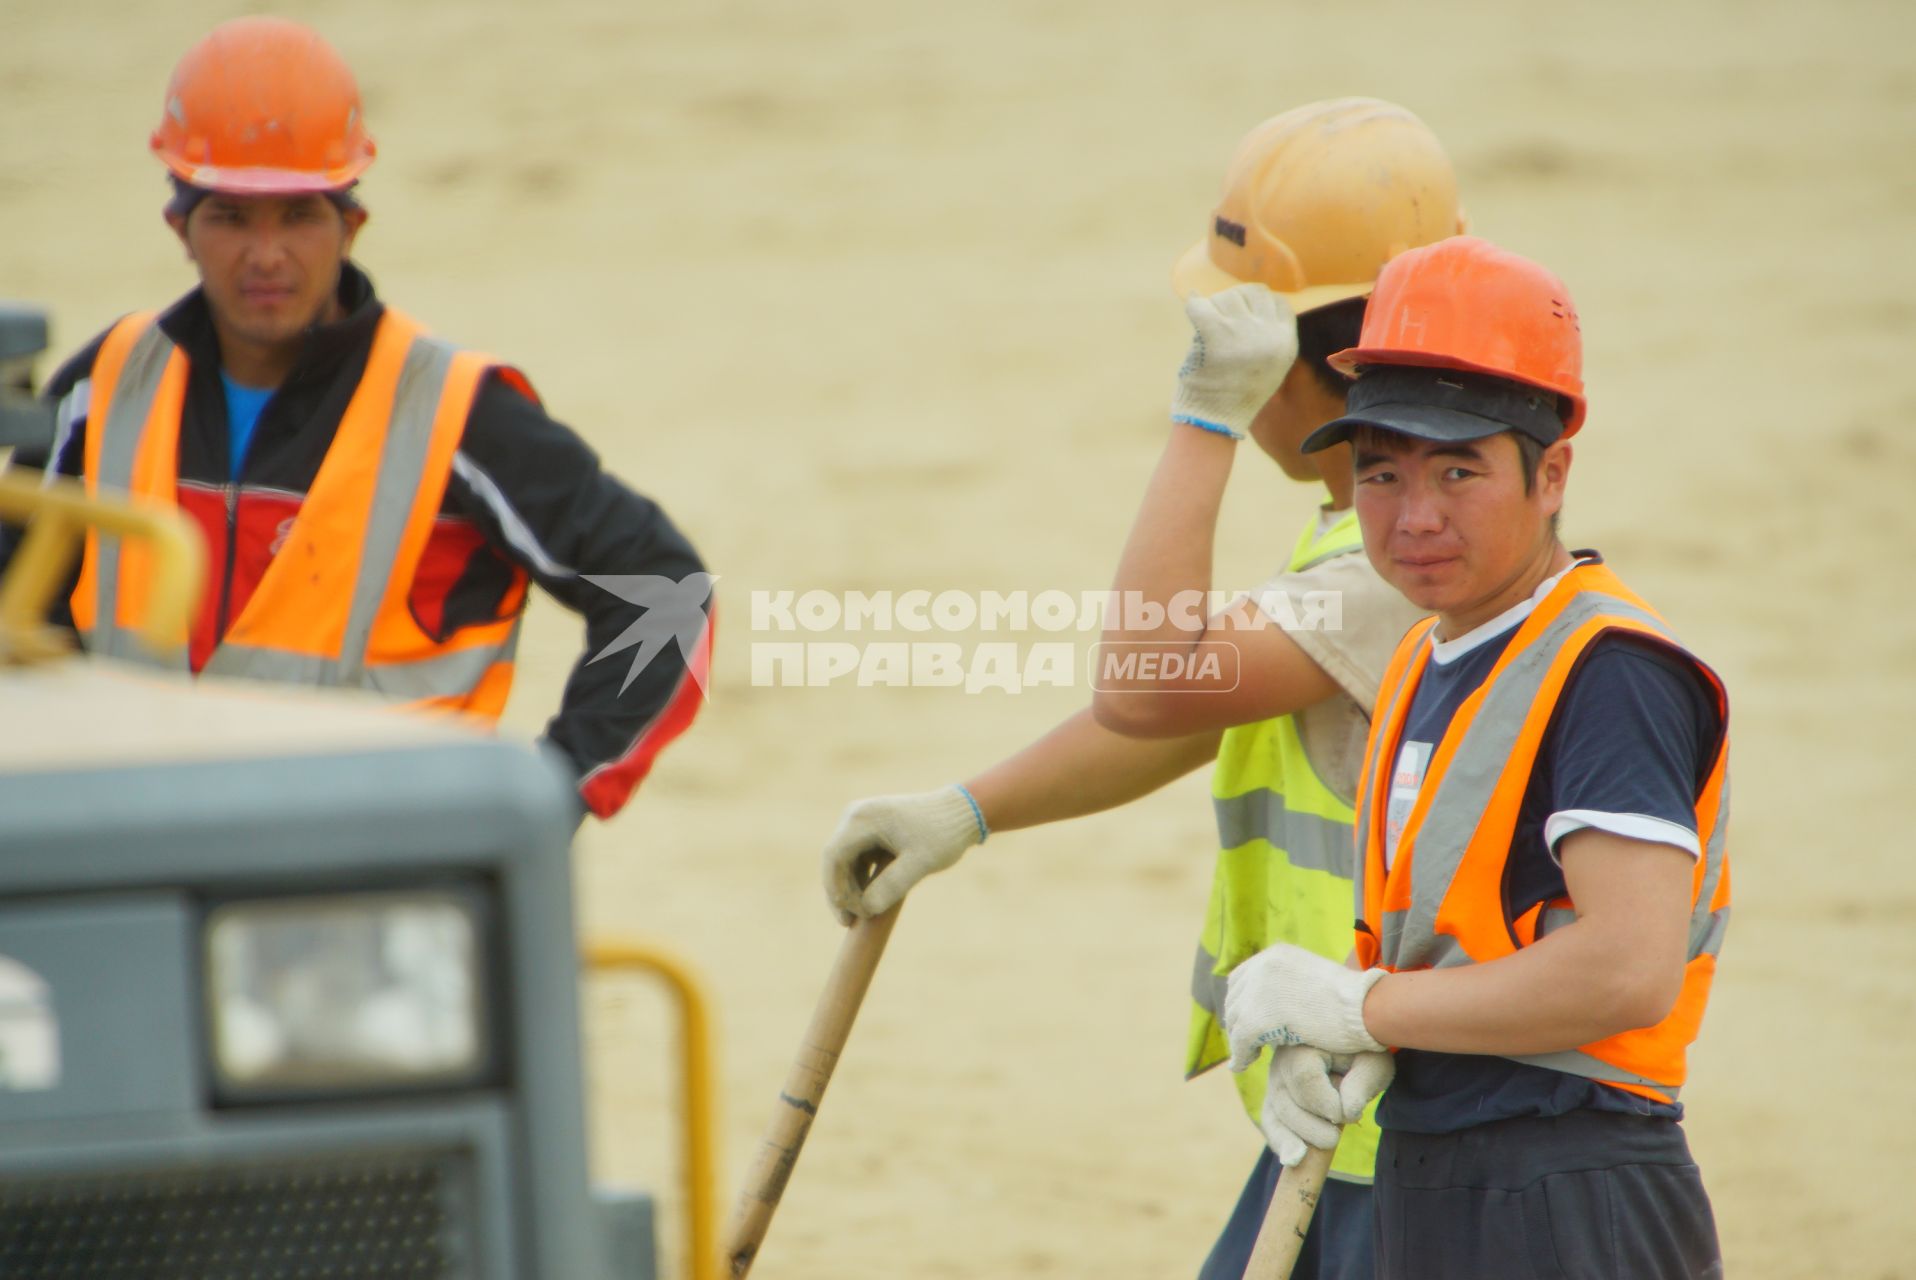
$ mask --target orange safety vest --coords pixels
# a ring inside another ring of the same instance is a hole
[[[1396,971],[1485,963],[1501,959],[1576,918],[1568,898],[1540,904],[1512,920],[1504,910],[1502,884],[1520,808],[1541,742],[1566,682],[1591,643],[1608,631],[1627,631],[1651,637],[1688,656],[1714,689],[1726,730],[1695,806],[1702,849],[1693,874],[1689,949],[1680,997],[1663,1021],[1571,1050],[1510,1058],[1576,1075],[1657,1100],[1673,1103],[1686,1076],[1686,1048],[1697,1036],[1728,920],[1730,888],[1725,841],[1729,813],[1727,779],[1727,699],[1720,679],[1672,638],[1658,614],[1598,561],[1574,566],[1521,625],[1485,682],[1463,702],[1433,753],[1420,791],[1386,870],[1385,807],[1404,724],[1430,655],[1435,618],[1419,623],[1400,642],[1381,684],[1357,800],[1357,956],[1364,966]]]
[[[425,633],[408,606],[409,591],[433,529],[471,407],[487,372],[496,370],[531,397],[524,376],[490,358],[429,337],[416,321],[388,308],[379,321],[364,371],[310,488],[263,577],[204,665],[204,673],[310,685],[367,688],[416,707],[461,712],[496,722],[510,691],[527,578],[517,571],[498,619],[460,628],[442,641]],[[178,506],[178,449],[189,362],[148,313],[125,317],[108,332],[93,363],[83,473],[89,494],[105,485],[169,507]],[[150,571],[146,547],[88,533],[71,608],[88,651],[188,670],[186,640],[159,656],[143,648],[131,633],[145,613]]]

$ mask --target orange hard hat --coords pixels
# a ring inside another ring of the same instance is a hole
[[[1385,266],[1367,306],[1357,346],[1330,355],[1329,365],[1348,375],[1372,366],[1412,366],[1484,374],[1553,392],[1563,400],[1564,438],[1576,433],[1585,419],[1586,405],[1581,369],[1581,335],[1576,309],[1562,280],[1542,266],[1476,237],[1459,236],[1400,255]]]
[[[176,66],[168,87],[162,121],[149,140],[151,148],[178,180],[196,187],[238,194],[286,194],[343,190],[353,184],[374,158],[375,145],[365,128],[355,78],[339,53],[312,29],[286,19],[249,16],[221,24],[191,48]]]
[[[1260,282],[1285,297],[1296,313],[1368,293],[1382,266],[1397,254],[1462,232],[1466,226],[1449,157],[1431,130],[1409,110],[1375,98],[1345,98],[1305,104],[1261,123],[1238,144],[1207,235],[1182,256],[1173,269],[1173,286],[1181,296],[1215,293],[1245,283]]]

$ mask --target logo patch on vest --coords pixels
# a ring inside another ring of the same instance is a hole
[[[1387,807],[1385,838],[1386,867],[1393,863],[1399,840],[1417,800],[1433,754],[1434,743],[1407,740],[1401,747],[1392,775]]]

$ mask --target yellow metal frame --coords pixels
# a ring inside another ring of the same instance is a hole
[[[127,498],[89,495],[82,484],[61,478],[42,481],[38,472],[0,473],[0,516],[28,527],[0,585],[0,662],[39,662],[66,654],[71,648],[64,634],[44,623],[89,530],[149,542],[153,553],[153,567],[145,617],[140,620],[139,635],[151,647],[160,652],[186,632],[204,580],[205,550],[198,532],[185,517],[168,508],[134,502]]]
[[[713,1147],[713,1054],[708,1005],[697,977],[679,959],[656,947],[619,939],[587,943],[582,953],[587,972],[646,972],[660,979],[673,995],[680,1021],[682,1113],[682,1172],[685,1194],[690,1280],[719,1280],[719,1256],[716,1232],[717,1184]]]

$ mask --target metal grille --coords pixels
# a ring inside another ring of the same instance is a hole
[[[362,1277],[453,1280],[466,1274],[445,1204],[452,1174],[446,1156],[418,1153],[384,1158],[0,1181],[0,1277],[17,1280],[357,1280]]]

